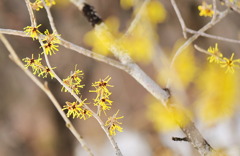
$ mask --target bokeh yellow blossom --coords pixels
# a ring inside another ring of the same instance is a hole
[[[101,54],[106,55],[110,54],[110,48],[115,42],[116,38],[118,38],[120,37],[119,28],[119,22],[117,18],[115,17],[109,17],[105,22],[106,25],[101,25],[96,27],[96,28],[89,32],[85,34],[84,38],[84,42],[88,45],[92,47],[94,52],[97,52]]]
[[[153,40],[157,38],[153,38],[149,32],[145,28],[143,24],[137,24],[131,33],[121,38],[118,42],[119,47],[120,47],[132,57],[135,61],[143,63],[147,63],[151,62],[153,56],[154,48],[154,42]]]
[[[151,1],[147,4],[146,8],[143,12],[143,16],[149,19],[150,22],[154,24],[161,23],[166,19],[166,11],[163,5],[157,0],[153,0]]]
[[[123,9],[128,9],[135,5],[138,0],[120,0],[120,4]]]
[[[180,127],[178,126],[183,126],[187,124],[189,121],[189,119],[185,117],[188,115],[191,113],[188,110],[181,106],[182,105],[177,104],[173,107],[165,108],[161,103],[157,102],[152,102],[147,104],[148,105],[147,114],[148,119],[153,123],[155,128],[160,131],[165,132],[167,132],[171,130],[175,130]]]
[[[232,115],[235,109],[236,104],[237,92],[239,86],[235,85],[238,84],[238,78],[237,80],[238,75],[237,73],[233,74],[227,74],[225,73],[223,68],[219,68],[217,64],[207,64],[206,68],[203,69],[201,75],[197,81],[196,80],[196,85],[200,93],[199,94],[198,98],[196,100],[196,108],[199,114],[198,114],[201,120],[205,123],[210,125],[222,120],[224,118]]]
[[[51,7],[51,6],[56,4],[55,0],[45,0],[46,5],[49,7]]]

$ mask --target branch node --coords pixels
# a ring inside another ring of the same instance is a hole
[[[189,138],[185,137],[181,138],[177,137],[172,137],[172,140],[175,141],[183,141],[190,142]]]

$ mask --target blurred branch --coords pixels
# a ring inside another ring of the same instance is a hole
[[[177,15],[179,21],[182,28],[184,38],[186,39],[187,37],[186,30],[186,26],[184,21],[179,10],[175,1],[176,0],[171,0],[172,5]]]
[[[56,99],[49,89],[47,85],[47,83],[43,84],[28,70],[25,67],[22,62],[18,57],[16,53],[10,44],[5,37],[1,34],[0,33],[0,38],[7,49],[9,51],[11,60],[17,64],[26,74],[43,92],[47,95],[54,105],[65,122],[67,127],[72,133],[76,138],[84,149],[89,155],[93,156],[93,154],[90,149],[86,144],[81,135],[80,135],[72,124],[70,120],[67,118],[60,105],[57,101]]]
[[[223,37],[209,34],[202,32],[196,31],[188,28],[185,30],[189,33],[194,34],[199,34],[201,36],[217,40],[228,42],[240,44],[240,40],[237,40]]]
[[[240,9],[237,5],[232,2],[231,2],[228,0],[221,0],[219,1],[226,3],[224,4],[232,10],[240,14]]]
[[[130,34],[134,29],[140,20],[143,13],[146,8],[146,7],[150,0],[146,0],[142,3],[141,7],[132,21],[125,34],[124,35],[124,36]]]

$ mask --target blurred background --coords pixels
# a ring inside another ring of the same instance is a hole
[[[0,70],[1,76],[0,87],[0,156],[83,156],[88,155],[66,127],[64,122],[49,99],[9,58],[9,54],[4,45],[0,42]],[[60,46],[57,54],[50,57],[51,65],[58,68],[54,69],[61,78],[66,78],[74,70],[76,63],[78,68],[84,72],[83,82],[85,86],[81,91],[81,96],[90,100],[96,96],[89,92],[92,83],[108,75],[112,77],[110,84],[115,86],[110,89],[112,93],[111,98],[114,102],[111,110],[106,113],[110,116],[120,109],[119,116],[124,116],[122,120],[123,133],[117,133],[116,141],[125,156],[199,156],[188,142],[175,142],[170,139],[174,136],[185,137],[179,129],[166,128],[164,131],[164,119],[153,119],[156,112],[151,112],[155,107],[150,107],[156,101],[149,93],[128,74],[120,70],[82,55]],[[183,108],[187,108],[200,131],[213,147],[227,153],[231,156],[240,156],[240,141],[239,92],[239,74],[237,70],[233,76],[226,77],[220,66],[215,67],[220,69],[219,73],[212,69],[207,61],[207,55],[197,52],[191,47],[187,51],[187,56],[180,56],[184,59],[178,63],[180,69],[187,69],[187,72],[183,71],[183,86],[176,90],[176,97],[181,97],[183,89],[185,98],[178,100],[186,102]],[[148,50],[140,57],[136,57],[136,61],[143,70],[163,87],[166,87],[166,64],[162,63],[166,58],[170,59],[183,40],[181,27],[172,6],[170,1],[159,0],[161,6],[165,13],[164,17],[152,27],[153,31],[148,28],[143,29],[141,39],[151,32],[155,39],[151,54]],[[88,49],[93,48],[86,41],[86,33],[92,30],[91,26],[76,7],[67,0],[57,0],[55,4],[51,9],[58,31],[64,39]],[[114,151],[106,136],[95,119],[91,118],[85,121],[78,119],[72,120],[78,131],[83,137],[96,156],[114,156]],[[89,4],[93,5],[104,21],[110,17],[118,20],[118,31],[125,32],[134,16],[136,8],[123,6],[119,0],[86,0]],[[20,30],[29,25],[30,21],[25,2],[17,0],[0,0],[0,28]],[[203,2],[199,0],[184,0],[177,3],[188,28],[198,30],[211,19],[199,16],[198,6]],[[207,32],[213,34],[235,39],[240,39],[239,32],[240,23],[239,14],[233,12]],[[34,53],[36,57],[41,51],[39,43],[29,38],[24,38],[16,36],[5,35],[10,42],[20,58],[30,57]],[[214,47],[216,42],[224,55],[229,58],[232,52],[235,52],[234,58],[239,58],[239,45],[201,37],[194,42],[206,50],[210,46]],[[48,81],[49,87],[62,107],[66,101],[74,102],[70,94],[61,92],[61,85],[55,80],[49,78],[45,79],[39,78],[42,82]],[[202,95],[207,95],[202,92],[207,88],[204,84],[213,88],[207,91],[214,92],[222,92],[216,95],[220,97],[228,96],[224,99],[207,97],[211,100],[215,101],[214,105],[202,107],[204,101]],[[42,24],[40,32],[50,28],[45,9],[35,12],[38,24]],[[215,116],[210,113],[219,113],[220,106],[227,115],[219,114]],[[224,10],[224,6],[218,4],[220,10]],[[214,88],[222,84],[227,84],[223,87]],[[221,101],[226,102],[220,105]],[[102,118],[106,120],[107,116]],[[147,62],[144,57],[148,58]],[[210,111],[206,111],[209,107]]]

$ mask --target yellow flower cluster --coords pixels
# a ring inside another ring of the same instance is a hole
[[[218,48],[218,44],[216,42],[214,49],[213,47],[209,47],[208,50],[209,54],[210,54],[212,55],[207,58],[211,64],[211,62],[215,62],[214,63],[220,64],[221,67],[226,68],[226,73],[231,72],[229,73],[234,73],[234,70],[237,66],[239,69],[240,65],[240,59],[234,59],[233,60],[234,54],[233,52],[230,58],[223,57],[223,54],[220,52]]]
[[[95,90],[90,90],[90,92],[96,92],[97,95],[95,99],[94,100],[94,105],[97,106],[98,106],[98,111],[99,117],[102,111],[106,114],[105,110],[110,110],[111,108],[112,102],[109,98],[109,97],[111,94],[111,93],[108,89],[108,87],[113,87],[113,86],[108,84],[109,80],[110,82],[111,77],[107,76],[105,79],[101,79],[98,81],[93,83],[92,86],[95,87]]]
[[[198,96],[198,97],[195,101],[196,110],[197,110],[199,118],[205,123],[209,125],[214,125],[219,122],[221,123],[222,122],[224,118],[231,117],[234,113],[237,107],[238,93],[238,85],[235,85],[239,82],[238,78],[238,74],[226,74],[224,73],[224,69],[220,68],[217,65],[219,64],[207,64],[205,68],[202,70],[201,75],[196,81],[196,85],[199,91]]]
[[[198,8],[199,12],[200,10],[199,15],[202,16],[209,17],[207,16],[212,17],[214,13],[214,11],[212,9],[212,5],[208,5],[204,0],[202,3],[202,5],[198,6]]]
[[[68,86],[74,93],[78,94],[80,93],[79,89],[82,88],[83,88],[84,84],[83,86],[81,83],[83,76],[83,72],[80,70],[78,70],[74,69],[76,70],[65,79],[63,79],[64,84]],[[68,90],[63,86],[61,91],[68,92]]]
[[[60,35],[53,33],[51,35],[47,29],[44,33],[45,35],[44,39],[42,41],[44,42],[44,46],[43,46],[45,50],[45,52],[48,56],[49,55],[55,54],[55,51],[58,51],[58,45],[55,45],[60,43],[60,39],[59,41],[58,36],[60,36]]]
[[[111,77],[108,76],[104,79],[100,79],[100,80],[93,83],[92,86],[95,87],[95,90],[90,90],[90,92],[95,92],[97,95],[95,99],[94,100],[94,106],[97,106],[98,110],[97,109],[97,113],[100,117],[102,111],[106,114],[105,110],[109,110],[111,109],[112,101],[108,98],[111,94],[107,87],[113,87],[113,86],[109,84]],[[86,104],[88,104],[84,102],[88,99],[85,99],[81,102],[66,102],[66,105],[63,106],[63,110],[67,110],[67,117],[73,116],[71,117],[76,118],[78,118],[82,119],[83,118],[85,120],[91,117],[93,113],[88,109],[86,108]],[[78,70],[75,70],[72,74],[62,81],[66,84],[66,85],[72,89],[76,94],[80,94],[79,88],[83,88],[84,85],[81,85],[80,82],[82,81],[81,79],[83,75],[82,71]],[[117,117],[117,115],[119,111],[118,111],[112,116],[108,117],[108,119],[105,123],[105,126],[107,126],[110,135],[116,135],[116,131],[122,132],[122,127],[119,125],[123,124],[117,120],[123,118],[123,116],[119,117]],[[62,89],[66,92],[69,91],[63,87]]]
[[[52,78],[54,78],[54,74],[51,71],[51,70],[57,68],[55,67],[50,69],[49,67],[45,66],[43,66],[41,62],[42,58],[40,58],[40,55],[38,59],[34,59],[34,57],[32,54],[32,58],[25,57],[27,58],[21,59],[26,63],[25,66],[26,68],[31,67],[33,71],[34,76],[35,75],[38,74],[39,78],[40,77],[46,78],[49,74],[51,77]]]
[[[62,110],[68,110],[67,115],[67,117],[70,117],[72,115],[73,118],[77,117],[78,118],[86,120],[87,119],[91,117],[92,116],[92,112],[86,108],[85,109],[85,105],[88,104],[84,102],[88,99],[85,99],[80,102],[82,103],[74,102],[66,102],[66,105],[64,105]]]
[[[119,111],[117,111],[113,116],[109,117],[105,124],[105,126],[109,127],[108,128],[108,132],[109,130],[110,135],[116,135],[116,130],[120,132],[124,131],[122,130],[123,128],[119,125],[123,124],[117,120],[120,119],[121,119],[125,116],[117,117],[117,115]]]
[[[44,33],[44,39],[41,40],[44,42],[44,45],[41,47],[44,48],[46,54],[49,55],[55,54],[55,51],[58,51],[58,47],[60,46],[56,45],[60,43],[60,40],[57,38],[61,35],[54,33],[50,34],[48,30],[47,29]],[[31,36],[33,40],[36,39],[38,39],[40,34],[42,34],[38,29],[41,25],[41,24],[35,27],[29,26],[28,26],[24,28],[24,29],[26,33],[26,34]]]

